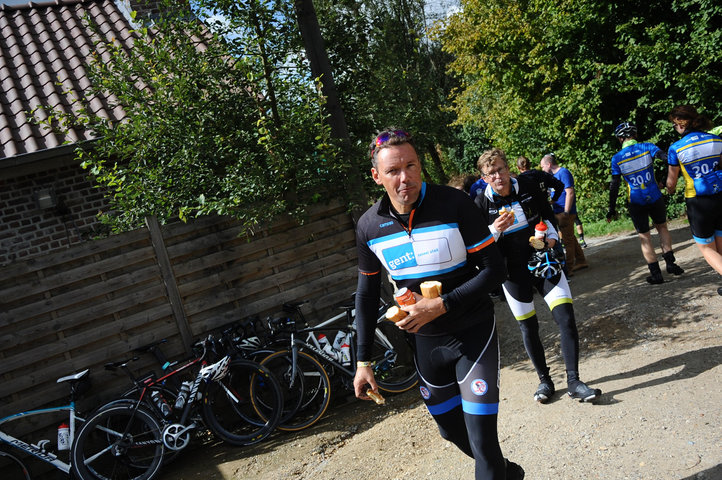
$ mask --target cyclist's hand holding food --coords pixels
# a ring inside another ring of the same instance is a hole
[[[353,383],[354,387],[355,396],[360,399],[373,401],[373,399],[366,394],[367,390],[379,391],[373,372],[372,367],[368,366],[357,366],[357,367]]]
[[[425,298],[415,293],[416,303],[412,305],[401,307],[408,315],[396,323],[398,327],[411,333],[415,333],[424,325],[432,321],[446,312],[443,302],[441,297],[431,299]]]
[[[498,217],[494,220],[493,225],[494,229],[499,232],[503,232],[513,225],[515,220],[515,216],[512,209],[503,210],[502,208]]]

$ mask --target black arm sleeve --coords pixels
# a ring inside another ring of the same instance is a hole
[[[618,196],[619,188],[621,184],[621,175],[612,175],[612,179],[610,183],[609,206],[609,212],[616,212],[616,201]]]
[[[664,178],[660,182],[662,186],[666,185],[666,182],[668,174],[668,169],[666,164],[668,156],[666,152],[660,149],[654,156],[654,158],[659,159],[665,162],[664,174]]]
[[[360,361],[369,361],[371,357],[371,348],[373,344],[375,327],[377,318],[380,299],[381,279],[381,274],[369,275],[359,273],[355,300],[357,336],[357,359]]]
[[[479,268],[479,273],[447,294],[441,296],[449,304],[449,308],[452,312],[463,305],[473,303],[477,301],[480,295],[489,293],[497,288],[506,280],[507,276],[506,266],[504,262],[503,257],[496,244],[494,243],[477,252],[468,255],[467,259]]]

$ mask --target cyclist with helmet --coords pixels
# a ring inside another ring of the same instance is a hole
[[[572,296],[560,263],[552,249],[559,238],[553,223],[554,213],[546,197],[538,187],[538,183],[527,176],[511,178],[505,152],[495,148],[485,151],[479,158],[478,165],[489,184],[484,193],[474,201],[487,218],[487,222],[507,264],[508,280],[503,285],[504,294],[512,313],[518,322],[526,351],[540,379],[540,383],[534,395],[536,402],[545,403],[551,398],[555,391],[539,333],[539,325],[533,302],[533,291],[534,287],[543,296],[560,331],[562,352],[566,369],[568,395],[583,402],[591,402],[601,397],[601,390],[588,387],[579,377],[579,339],[572,302]],[[530,237],[534,235],[535,225],[541,222],[546,223],[547,233],[546,240],[548,248],[535,252],[535,248],[530,245]],[[500,210],[511,207],[514,215],[501,215]]]
[[[667,155],[654,144],[646,142],[637,142],[637,128],[633,123],[623,122],[615,128],[614,135],[622,145],[622,149],[611,158],[612,179],[610,184],[609,209],[606,218],[608,223],[616,214],[616,202],[622,177],[628,185],[629,202],[628,207],[629,213],[640,240],[642,253],[651,275],[645,279],[649,284],[662,284],[664,280],[651,238],[649,221],[650,217],[660,238],[663,259],[665,260],[667,274],[680,275],[685,271],[678,266],[673,252],[671,238],[666,222],[666,208],[664,199],[654,175],[654,158],[667,162]]]
[[[690,227],[694,240],[707,263],[722,276],[722,138],[706,132],[710,130],[711,122],[691,105],[682,105],[674,108],[669,116],[675,130],[682,138],[670,146],[668,154],[668,174],[666,184],[667,190],[674,193],[681,170],[685,180],[685,199]],[[716,292],[722,296],[722,286]]]

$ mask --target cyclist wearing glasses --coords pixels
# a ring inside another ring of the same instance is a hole
[[[359,270],[356,304],[358,336],[358,362],[354,383],[356,397],[367,400],[367,387],[378,390],[369,360],[380,296],[382,268],[387,271],[398,288],[406,287],[414,293],[416,304],[402,307],[409,315],[395,325],[409,333],[414,350],[421,394],[442,435],[474,459],[477,479],[521,479],[524,475],[521,467],[504,459],[498,442],[497,419],[499,400],[499,353],[493,306],[488,294],[505,279],[505,269],[497,248],[480,212],[466,193],[452,187],[426,184],[421,178],[421,165],[410,135],[403,130],[391,128],[380,132],[370,145],[371,173],[375,182],[384,187],[385,193],[359,220],[357,227]],[[426,299],[420,295],[420,283],[429,280],[441,281],[443,293],[441,297]]]
[[[642,252],[651,275],[645,279],[649,284],[660,284],[664,282],[659,264],[651,238],[649,221],[650,217],[659,235],[663,256],[668,274],[681,275],[685,271],[676,264],[670,235],[666,222],[666,207],[664,199],[655,179],[654,168],[654,159],[658,158],[666,162],[668,156],[654,144],[645,142],[641,143],[636,142],[637,129],[634,124],[626,122],[618,125],[615,129],[614,134],[621,144],[623,148],[611,158],[612,179],[610,184],[609,209],[605,219],[609,222],[616,214],[616,202],[622,177],[627,182],[629,195],[629,213],[640,240]]]
[[[670,146],[668,154],[668,174],[666,184],[669,194],[674,193],[681,170],[685,180],[685,200],[690,227],[694,239],[706,262],[722,276],[722,173],[721,168],[722,138],[705,132],[711,128],[711,122],[691,105],[682,105],[674,108],[669,116],[675,130],[682,138]],[[722,296],[722,287],[718,287],[717,293]]]
[[[536,181],[527,176],[520,176],[516,179],[511,178],[505,153],[497,148],[483,152],[478,161],[478,166],[489,185],[483,194],[474,201],[482,211],[506,261],[509,278],[503,284],[504,293],[511,312],[518,321],[526,351],[540,379],[540,383],[534,395],[536,402],[545,403],[551,398],[555,391],[539,333],[539,325],[533,302],[533,287],[543,296],[560,331],[562,355],[565,361],[568,395],[582,402],[593,402],[601,396],[601,390],[591,388],[579,379],[579,339],[572,302],[572,296],[565,276],[560,267],[549,258],[537,254],[530,242],[536,224],[543,221],[547,228],[547,256],[553,257],[552,249],[559,238],[552,222],[554,214],[545,194],[540,190]],[[514,215],[499,215],[504,207],[513,209]]]

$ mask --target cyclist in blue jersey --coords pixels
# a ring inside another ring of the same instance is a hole
[[[557,244],[558,236],[553,221],[554,215],[547,196],[539,189],[538,183],[529,176],[521,175],[517,179],[511,178],[505,154],[501,149],[491,149],[481,154],[478,163],[489,185],[483,194],[474,201],[482,211],[507,265],[508,279],[503,284],[503,290],[510,309],[519,324],[525,348],[540,380],[534,399],[542,404],[550,400],[555,391],[539,333],[539,324],[533,301],[533,289],[537,290],[544,298],[559,329],[562,354],[566,369],[568,395],[583,402],[593,402],[601,396],[601,390],[588,387],[579,377],[579,339],[574,312],[572,297],[566,277],[558,263],[541,260],[530,243],[536,224],[543,222],[547,229],[546,242],[550,250]],[[513,209],[514,215],[499,215],[504,207]],[[537,270],[541,267],[547,270],[542,274]]]
[[[421,394],[442,435],[475,460],[475,479],[523,479],[524,472],[519,465],[504,460],[498,440],[497,421],[499,402],[499,351],[493,304],[487,294],[505,279],[506,273],[502,259],[480,212],[466,194],[452,187],[426,184],[421,178],[421,165],[410,135],[401,129],[389,128],[379,133],[370,145],[371,173],[374,181],[385,188],[385,194],[361,216],[356,228],[359,269],[356,303],[358,362],[353,385],[358,398],[368,400],[367,389],[378,390],[369,360],[377,317],[383,269],[387,271],[398,288],[406,287],[415,294],[416,304],[401,307],[409,315],[395,324],[408,333],[414,349]],[[440,297],[429,299],[420,296],[420,283],[431,280],[441,281],[443,293]]]
[[[670,146],[668,154],[668,174],[666,184],[667,189],[671,194],[675,191],[680,172],[684,175],[685,183],[684,193],[690,227],[694,239],[706,262],[722,276],[722,172],[721,168],[722,146],[722,138],[706,132],[711,129],[711,122],[691,105],[682,105],[674,108],[669,115],[669,119],[682,138]],[[716,292],[722,296],[722,286]]]
[[[471,186],[469,192],[471,199],[474,200],[478,195],[482,194],[487,185],[483,178],[478,178]]]
[[[641,248],[650,273],[646,280],[649,284],[662,284],[664,280],[651,238],[649,220],[651,218],[660,238],[663,259],[665,260],[667,272],[674,275],[680,275],[685,271],[676,264],[670,235],[666,222],[666,204],[655,177],[654,168],[654,159],[656,158],[666,162],[667,155],[653,143],[637,142],[637,128],[634,124],[626,122],[618,125],[615,129],[614,134],[621,144],[623,148],[613,156],[611,162],[612,179],[610,184],[609,209],[606,217],[607,223],[616,216],[616,202],[622,178],[627,182],[629,198],[628,210],[634,226],[640,238]]]
[[[540,165],[543,171],[551,174],[564,183],[564,191],[552,205],[559,229],[560,236],[563,243],[566,255],[566,264],[569,278],[575,271],[589,267],[587,260],[574,232],[574,221],[577,215],[576,194],[573,176],[569,170],[559,165],[555,154],[550,153],[541,158]]]

